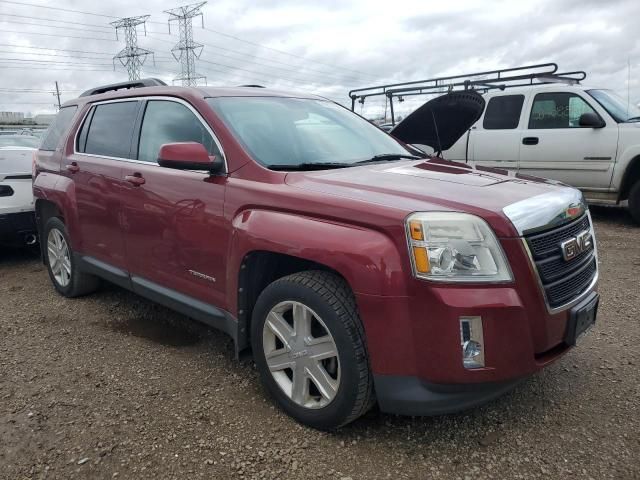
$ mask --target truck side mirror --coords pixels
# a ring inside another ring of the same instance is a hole
[[[579,127],[598,128],[602,128],[606,126],[605,122],[596,114],[591,112],[582,114],[579,118]]]

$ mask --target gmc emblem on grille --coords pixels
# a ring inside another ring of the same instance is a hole
[[[590,231],[586,230],[577,235],[577,236],[561,243],[561,247],[564,260],[568,262],[580,254],[593,248],[593,243]]]

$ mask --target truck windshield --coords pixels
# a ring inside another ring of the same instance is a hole
[[[209,104],[231,130],[255,160],[266,167],[282,170],[337,168],[354,165],[358,162],[377,160],[382,161],[398,160],[414,154],[397,141],[362,118],[343,107],[329,101],[310,99],[275,97],[221,97],[208,99]]]
[[[640,108],[627,102],[611,90],[588,90],[588,92],[617,122],[640,121]]]

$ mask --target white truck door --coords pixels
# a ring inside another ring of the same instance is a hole
[[[617,151],[618,135],[617,125],[609,119],[605,119],[590,103],[587,99],[575,92],[547,92],[536,94],[532,101],[527,127],[522,133],[520,152],[519,173],[554,179],[582,189],[607,190],[610,185]],[[585,113],[594,113],[606,122],[606,126],[602,128],[580,127],[578,118]]]
[[[469,154],[470,162],[476,166],[495,167],[516,172],[518,165],[520,145],[522,132],[519,128],[525,96],[521,94],[492,95],[489,99],[483,116],[472,129],[469,147]]]

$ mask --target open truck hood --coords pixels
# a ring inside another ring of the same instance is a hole
[[[408,144],[428,145],[438,152],[451,148],[477,121],[483,113],[485,105],[485,99],[479,94],[471,90],[451,92],[427,102],[409,115],[389,132],[394,137]]]

